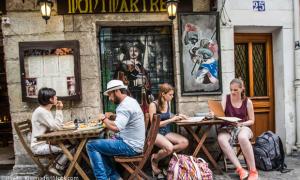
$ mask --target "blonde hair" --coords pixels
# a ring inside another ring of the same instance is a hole
[[[236,78],[232,80],[231,79],[230,85],[232,85],[234,83],[238,84],[241,89],[242,87],[241,98],[242,100],[246,98],[245,88],[243,80],[240,78]]]
[[[163,111],[165,107],[165,99],[163,98],[163,94],[165,94],[171,91],[174,91],[174,87],[167,83],[164,83],[159,85],[158,101],[158,105],[159,111]]]

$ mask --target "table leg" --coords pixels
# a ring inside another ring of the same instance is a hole
[[[89,166],[90,168],[91,166],[90,161],[88,157],[85,153],[86,152],[82,152],[82,156],[83,158]]]
[[[209,160],[212,164],[215,169],[220,173],[222,173],[222,171],[215,160],[214,159],[210,153],[205,146],[204,144],[202,147],[201,147],[203,151]]]
[[[200,140],[199,136],[193,130],[191,126],[185,126],[185,129],[191,134],[198,144],[193,154],[194,157],[197,157],[198,154],[199,152],[201,148],[208,159],[212,164],[215,169],[220,173],[222,172],[218,165],[212,156],[203,143],[204,143],[212,126],[213,125],[208,125],[208,127],[203,134]]]
[[[198,144],[197,147],[196,147],[194,152],[193,155],[195,157],[197,156],[203,144],[206,139],[211,128],[211,126],[208,127],[202,136],[201,139],[199,137],[193,130],[190,126],[185,126],[186,130],[192,135]]]
[[[58,143],[61,148],[62,149],[64,153],[70,161],[71,162],[65,174],[65,177],[69,177],[71,173],[75,166],[76,169],[83,179],[89,179],[88,177],[82,169],[77,162],[77,161],[81,154],[82,150],[84,147],[86,143],[87,139],[82,139],[82,140],[77,148],[77,149],[74,156],[72,156],[72,155],[69,151],[64,145],[62,142],[60,142]]]

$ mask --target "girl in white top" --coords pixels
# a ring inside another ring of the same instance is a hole
[[[38,108],[36,108],[32,115],[32,127],[31,144],[31,148],[34,154],[40,155],[44,155],[46,154],[62,152],[62,150],[57,146],[48,144],[44,141],[36,141],[36,137],[44,134],[47,132],[61,129],[63,124],[63,116],[62,112],[63,104],[62,102],[57,100],[56,91],[51,88],[44,87],[39,90],[38,95],[38,101],[40,105]],[[62,156],[57,162],[56,168],[62,169],[58,165],[64,166],[67,161],[66,157]],[[51,110],[52,106],[56,106],[56,114],[54,118],[50,110]],[[48,169],[55,174],[58,175],[57,171],[53,169]]]

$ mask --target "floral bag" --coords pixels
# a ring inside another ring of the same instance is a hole
[[[195,180],[193,179],[202,180],[213,180],[213,176],[212,172],[208,167],[208,163],[207,165],[206,161],[201,158],[196,158],[196,157],[179,154],[173,153],[173,156],[169,164],[168,170],[167,177],[168,180]]]

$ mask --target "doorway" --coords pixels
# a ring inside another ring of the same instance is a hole
[[[1,18],[0,20],[0,110],[1,108],[0,115],[0,168],[1,170],[8,169],[12,169],[12,168],[14,164],[14,156],[13,139],[11,121],[9,106],[9,102],[7,86],[6,75],[5,63],[4,60],[3,37],[1,25]]]
[[[240,77],[244,80],[247,98],[248,96],[253,102],[255,117],[255,124],[251,128],[254,134],[254,138],[258,136],[262,133],[266,131],[270,130],[274,132],[275,128],[274,107],[274,93],[273,88],[274,84],[273,79],[273,71],[272,48],[272,34],[252,34],[236,33],[234,37],[234,41],[235,43],[234,47],[235,61],[235,77]]]

